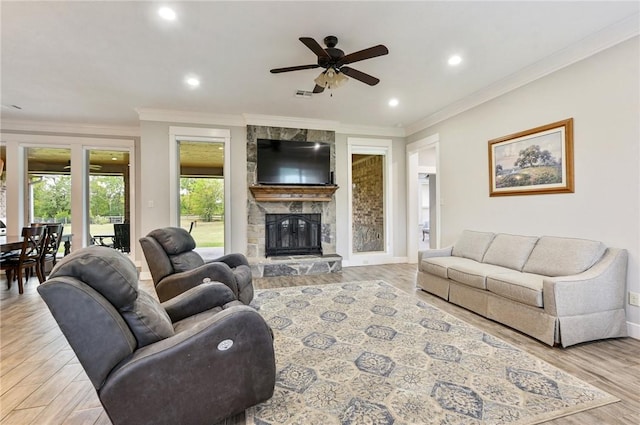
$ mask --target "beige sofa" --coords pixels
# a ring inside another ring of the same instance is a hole
[[[627,335],[624,305],[627,269],[627,251],[622,249],[608,248],[599,241],[546,236],[540,237],[488,233],[466,230],[452,247],[420,251],[416,283],[421,289],[496,321],[516,329],[550,345],[559,344],[565,347],[582,342]]]

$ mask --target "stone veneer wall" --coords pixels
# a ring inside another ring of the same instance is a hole
[[[298,201],[276,202],[256,202],[251,192],[248,190],[247,197],[248,201],[247,258],[260,258],[265,256],[265,213],[320,213],[322,222],[322,242],[323,254],[335,254],[336,250],[335,244],[336,236],[336,214],[335,195],[330,202],[304,202]],[[256,184],[257,139],[267,139],[297,141],[311,141],[326,142],[331,144],[331,170],[335,172],[335,132],[331,131],[260,126],[248,125],[247,130],[247,183],[249,187]]]
[[[354,252],[384,251],[384,206],[382,194],[384,193],[383,166],[383,155],[373,155],[352,164],[352,174],[353,224],[352,231]]]

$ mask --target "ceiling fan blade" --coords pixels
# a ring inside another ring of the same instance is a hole
[[[313,90],[313,93],[321,93],[323,92],[325,88],[316,84]]]
[[[370,75],[352,68],[344,66],[345,67],[340,68],[340,72],[341,72],[348,76],[358,80],[362,82],[371,86],[378,84],[380,80]]]
[[[370,48],[355,52],[344,56],[338,62],[338,66],[345,64],[353,63],[359,61],[380,56],[385,55],[389,53],[388,49],[383,45],[378,45]]]
[[[315,39],[308,37],[300,37],[299,40],[312,51],[320,58],[322,57],[328,59],[332,59],[329,55],[320,45]]]
[[[280,68],[272,69],[269,71],[272,73],[278,73],[294,71],[309,69],[313,69],[321,66],[317,64],[311,64],[309,65],[304,65],[289,67]]]

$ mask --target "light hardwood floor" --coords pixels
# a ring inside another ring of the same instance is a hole
[[[31,279],[22,295],[18,295],[15,283],[9,291],[4,276],[0,280],[0,391],[0,424],[110,424],[86,375],[36,290],[38,279]],[[565,349],[549,347],[531,338],[418,290],[414,286],[415,265],[397,264],[393,265],[344,268],[343,273],[321,275],[310,277],[286,277],[254,279],[255,288],[269,288],[287,286],[310,285],[363,280],[382,279],[506,341],[620,398],[620,402],[554,420],[549,424],[569,424],[592,425],[611,424],[640,425],[640,340],[626,338],[587,343]],[[151,289],[151,282],[141,282],[145,289]]]

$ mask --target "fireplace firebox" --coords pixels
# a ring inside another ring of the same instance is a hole
[[[295,255],[310,255],[317,254],[322,255],[321,231],[321,214],[291,214],[265,214],[265,254],[267,257],[272,256]]]

